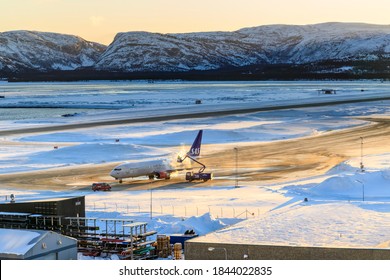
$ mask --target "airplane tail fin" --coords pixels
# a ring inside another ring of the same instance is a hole
[[[201,147],[201,143],[202,139],[203,130],[200,130],[193,143],[187,155],[191,157],[196,157],[200,156]]]
[[[188,157],[196,158],[200,156],[201,147],[201,143],[202,139],[203,130],[200,130],[197,135],[189,151],[188,151],[183,158],[181,154],[178,154],[177,158],[177,162],[181,163]]]

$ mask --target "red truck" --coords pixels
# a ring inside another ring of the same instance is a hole
[[[92,188],[93,191],[109,191],[111,190],[111,186],[107,183],[93,183],[91,188]]]

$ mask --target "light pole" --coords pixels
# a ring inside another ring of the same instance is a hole
[[[208,250],[209,251],[211,252],[215,250],[223,250],[225,255],[225,260],[229,259],[227,257],[227,252],[226,248],[220,247],[221,248],[209,247]]]
[[[150,189],[150,219],[152,220],[153,205],[152,202],[152,186]]]
[[[363,155],[363,141],[364,141],[363,137],[360,137],[361,143],[361,155],[360,170],[362,172],[364,172]]]
[[[236,188],[240,187],[238,185],[238,148],[236,147],[234,148],[235,154],[235,188]]]
[[[359,180],[354,180],[357,182],[361,184],[362,186],[362,200],[365,201],[364,185],[364,183],[363,182]]]

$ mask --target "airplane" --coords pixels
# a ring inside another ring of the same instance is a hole
[[[124,163],[117,166],[110,172],[110,175],[121,183],[122,183],[124,178],[131,178],[143,176],[147,176],[151,179],[171,179],[171,173],[181,170],[183,170],[183,166],[181,164],[181,168],[174,167],[171,159],[158,159],[148,161],[138,162]],[[190,149],[186,154],[186,155],[183,159],[179,154],[176,162],[182,163],[186,157],[196,158],[200,156],[202,136],[204,130],[200,130],[197,135]]]

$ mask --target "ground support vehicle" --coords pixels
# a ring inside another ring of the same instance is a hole
[[[109,191],[111,190],[111,186],[107,183],[93,183],[91,187],[92,190],[95,191]]]
[[[191,172],[187,172],[186,175],[186,180],[190,182],[192,181],[199,180],[203,180],[205,182],[209,180],[212,180],[213,176],[213,174],[212,173],[208,173],[200,172],[202,173],[196,172],[198,173]]]

